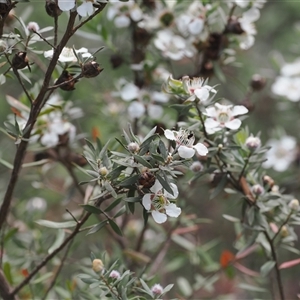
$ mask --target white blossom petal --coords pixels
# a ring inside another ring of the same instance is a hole
[[[129,115],[132,119],[136,118],[140,118],[144,115],[146,110],[144,105],[141,103],[137,101],[134,101],[129,105],[128,110]]]
[[[167,128],[164,132],[165,137],[170,140],[176,140],[176,138],[173,131],[172,131],[168,129]]]
[[[204,88],[196,89],[194,92],[198,99],[202,101],[206,101],[209,97],[209,92],[206,88],[202,87]]]
[[[150,188],[151,192],[155,193],[156,195],[161,189],[162,191],[162,186],[158,180],[156,180],[153,186]]]
[[[88,1],[81,4],[81,5],[77,7],[77,11],[80,16],[84,17],[92,15],[94,10],[93,5],[93,3]]]
[[[165,207],[166,213],[168,216],[177,218],[181,213],[181,208],[177,207],[174,203],[172,203],[170,204]]]
[[[156,223],[160,224],[166,222],[167,218],[166,214],[156,211],[152,211],[151,213],[153,218]]]
[[[123,15],[119,15],[121,16],[117,16],[114,21],[116,27],[119,28],[124,28],[129,26],[130,24],[130,20],[127,16]]]
[[[235,130],[239,128],[240,127],[242,122],[238,119],[234,119],[230,121],[225,123],[225,127],[226,127],[230,129]]]
[[[69,11],[75,7],[75,0],[58,0],[58,7],[63,11]]]
[[[200,143],[198,143],[192,147],[195,149],[197,150],[195,151],[197,151],[199,155],[204,156],[208,153],[208,149],[207,148],[204,144]]]
[[[173,192],[173,195],[168,192],[165,189],[164,194],[165,196],[170,199],[175,199],[177,198],[179,193],[178,191],[178,187],[173,183],[171,183],[170,186]]]
[[[162,117],[163,113],[163,108],[161,106],[153,104],[149,104],[147,109],[148,111],[148,113],[150,117],[151,118],[155,120],[160,119]]]
[[[152,195],[148,193],[149,194],[145,194],[142,199],[142,203],[145,209],[148,211],[151,209],[151,197]]]
[[[242,115],[248,113],[248,109],[245,106],[241,105],[237,105],[233,107],[232,110],[232,114],[233,116]]]
[[[122,89],[120,93],[121,98],[125,101],[129,101],[138,98],[139,89],[136,85],[132,83],[127,83]]]
[[[219,126],[219,122],[218,122],[211,118],[207,118],[205,121],[205,128],[214,128]]]
[[[187,159],[193,157],[195,153],[195,150],[192,148],[190,148],[186,146],[181,145],[180,147],[179,145],[178,152],[180,157]]]

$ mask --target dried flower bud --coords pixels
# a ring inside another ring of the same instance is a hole
[[[104,266],[102,260],[98,259],[94,259],[92,263],[92,268],[94,272],[98,273],[102,272]]]
[[[74,78],[73,75],[66,70],[63,70],[63,71],[60,76],[55,82],[56,85],[66,82],[67,82],[67,83],[59,87],[63,90],[66,91],[71,91],[75,89],[75,83],[79,81],[77,80],[71,80]],[[69,80],[71,82],[68,82]]]
[[[258,74],[254,74],[252,77],[250,84],[250,86],[251,86],[253,90],[257,91],[261,90],[265,87],[266,83],[266,78],[265,78]]]
[[[110,58],[110,62],[113,68],[114,69],[115,69],[122,65],[124,61],[123,57],[119,54],[113,54]]]
[[[152,293],[156,295],[159,295],[163,293],[163,287],[159,284],[155,284],[151,289]]]
[[[29,31],[38,32],[40,28],[38,24],[39,23],[33,22],[29,22],[27,26],[27,28]]]
[[[88,78],[90,78],[98,76],[103,70],[103,68],[100,68],[100,66],[97,62],[93,61],[89,61],[91,62],[84,63],[82,66],[82,76]]]
[[[45,9],[47,13],[50,17],[57,17],[62,14],[62,12],[58,6],[55,1],[50,0],[46,0]]]
[[[5,40],[0,39],[0,52],[4,52],[8,49],[8,45]]]
[[[106,167],[102,167],[100,168],[99,169],[99,174],[104,177],[108,174],[108,171]]]
[[[16,53],[12,60],[12,64],[13,68],[18,69],[24,69],[27,65],[30,71],[30,69],[28,61],[27,53],[24,51],[18,51],[20,52]]]
[[[194,161],[190,167],[190,170],[196,173],[199,172],[201,172],[203,169],[203,164],[202,166],[201,162],[197,161]]]
[[[254,151],[259,148],[260,148],[261,144],[261,142],[260,138],[256,137],[255,137],[251,135],[247,138],[245,143],[247,147],[250,151]]]
[[[255,194],[257,196],[258,196],[264,193],[264,189],[260,184],[257,184],[253,185],[251,189],[254,195]]]
[[[287,226],[284,225],[284,227],[283,225],[280,231],[280,233],[281,237],[285,238],[285,237],[289,236],[289,231],[287,227]]]
[[[114,270],[113,269],[109,275],[110,278],[119,279],[121,275],[120,274],[118,271]]]
[[[270,176],[266,175],[264,176],[263,177],[263,183],[266,188],[267,186],[267,190],[271,190],[275,183],[273,179]]]
[[[174,20],[174,14],[169,11],[165,11],[164,13],[160,15],[159,21],[161,22],[163,26],[169,27],[172,23]]]
[[[132,143],[129,143],[127,147],[129,151],[133,153],[137,153],[140,149],[139,145],[135,142],[130,142]]]
[[[299,208],[299,201],[296,199],[294,199],[290,201],[289,206],[292,210],[297,211]]]
[[[139,179],[139,185],[140,185],[144,188],[150,188],[154,185],[155,181],[155,177],[153,173],[149,172],[146,172],[142,173]]]

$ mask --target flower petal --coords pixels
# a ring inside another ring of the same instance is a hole
[[[225,127],[226,127],[230,129],[235,130],[239,128],[240,127],[242,122],[238,119],[234,119],[230,121],[225,123]]]
[[[170,204],[165,207],[166,213],[168,216],[177,218],[181,213],[181,208],[177,207],[174,203],[172,203]]]
[[[198,143],[192,147],[195,149],[197,150],[195,151],[197,151],[199,155],[204,156],[208,153],[208,149],[207,148],[204,144],[200,143]]]
[[[75,0],[58,0],[58,7],[63,11],[69,11],[75,7]]]
[[[137,101],[133,101],[129,106],[128,108],[128,112],[129,116],[133,119],[142,117],[145,113],[145,106],[141,103]]]
[[[152,211],[152,213],[151,213],[153,218],[155,222],[159,224],[164,223],[167,219],[167,218],[166,214],[158,212],[159,211]]]
[[[170,140],[176,140],[174,132],[168,129],[167,128],[164,132],[165,137]]]
[[[173,183],[171,183],[170,186],[173,192],[173,195],[168,192],[165,189],[164,194],[165,196],[170,199],[175,199],[177,198],[179,193],[178,191],[178,187]]]
[[[146,194],[143,196],[142,203],[145,209],[148,211],[151,209],[151,198],[152,194],[148,194],[150,193]]]
[[[192,148],[186,147],[188,146],[181,146],[183,145],[179,146],[178,151],[180,157],[187,159],[193,157],[195,153],[195,150]]]
[[[153,186],[150,188],[151,192],[154,192],[152,193],[157,194],[161,189],[162,191],[162,186],[158,180],[156,180]]]
[[[194,92],[197,97],[200,101],[206,101],[209,97],[209,92],[206,88],[203,87],[199,89],[196,89]]]
[[[237,105],[233,107],[232,110],[232,114],[233,116],[242,115],[248,113],[248,109],[245,106],[241,105]]]
[[[220,125],[220,123],[211,118],[207,118],[205,121],[205,128],[212,128],[219,127]]]

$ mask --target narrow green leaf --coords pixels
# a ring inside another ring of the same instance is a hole
[[[116,218],[122,215],[126,212],[126,205],[122,206],[114,216],[114,218]]]
[[[104,186],[107,191],[111,193],[111,195],[115,198],[119,197],[118,196],[114,189],[108,181],[105,181]]]
[[[163,179],[159,174],[156,174],[156,176],[158,180],[164,189],[172,195],[173,195],[173,191],[170,186],[169,182],[166,181],[164,177]]]
[[[121,230],[118,226],[112,219],[108,219],[108,221],[113,230],[119,235],[122,236],[123,234]]]
[[[134,175],[132,176],[127,178],[121,182],[120,181],[119,186],[129,186],[134,184],[137,183],[138,179],[139,179],[140,175]]]
[[[0,158],[0,163],[7,167],[8,168],[12,170],[13,169],[13,165],[6,161]]]
[[[88,231],[86,235],[89,235],[97,232],[107,224],[107,220],[105,220],[95,225]]]
[[[44,281],[53,276],[53,272],[48,272],[44,274],[38,278],[32,281],[31,280],[31,284],[36,284]]]
[[[122,199],[127,202],[133,203],[137,202],[141,202],[141,197],[129,197]]]
[[[275,261],[269,261],[267,262],[261,266],[260,271],[261,275],[264,277],[266,277],[274,267],[276,263]]]
[[[248,284],[242,283],[238,285],[239,288],[250,291],[259,292],[268,292],[268,290],[260,287],[249,285],[251,284]]]
[[[115,207],[121,202],[122,198],[119,198],[117,199],[110,204],[110,205],[103,211],[108,212],[110,211]]]
[[[57,235],[55,241],[52,245],[48,250],[49,255],[50,254],[60,246],[64,240],[65,235],[65,231],[63,229],[59,229],[57,233]]]
[[[144,166],[147,167],[151,169],[153,166],[146,160],[142,157],[137,155],[133,155],[135,160]]]
[[[101,214],[102,212],[100,209],[94,206],[90,205],[82,205],[80,206],[84,208],[84,210],[86,210],[88,212],[95,214]]]
[[[94,146],[89,140],[85,139],[85,141],[87,145],[94,154],[96,150]]]
[[[8,282],[8,283],[12,285],[13,283],[13,277],[12,277],[10,264],[9,262],[5,262],[3,266],[3,271],[6,278]]]
[[[226,219],[232,222],[240,222],[240,219],[237,218],[226,214],[221,215]]]
[[[227,183],[228,182],[227,177],[226,175],[223,175],[221,180],[210,196],[210,199],[213,199],[214,198],[222,192]]]
[[[45,220],[37,220],[36,223],[42,226],[44,226],[50,228],[60,229],[75,227],[77,223],[74,221],[60,222],[56,222]]]

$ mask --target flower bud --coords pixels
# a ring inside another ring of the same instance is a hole
[[[294,200],[291,200],[288,206],[293,210],[296,211],[299,209],[299,201],[296,199],[292,199]]]
[[[120,273],[118,271],[114,270],[113,269],[109,275],[110,278],[119,279],[120,277]]]
[[[108,173],[108,171],[106,167],[103,167],[99,168],[99,174],[103,177],[105,177]]]
[[[285,237],[289,236],[289,231],[287,227],[287,226],[284,225],[284,227],[283,225],[280,231],[280,233],[281,237],[285,238]]]
[[[263,183],[265,187],[268,187],[267,190],[271,190],[275,183],[273,179],[270,176],[266,175],[264,176],[263,177]]]
[[[71,91],[75,89],[75,83],[79,82],[77,81],[79,80],[71,80],[74,78],[73,75],[66,70],[63,70],[60,76],[55,82],[56,85],[66,82],[64,85],[60,86],[61,89],[65,91]]]
[[[127,145],[129,146],[127,146],[129,151],[133,153],[137,153],[140,149],[139,145],[135,142],[132,142]]]
[[[155,179],[155,177],[153,173],[149,172],[145,172],[143,173],[142,173],[139,179],[139,185],[140,185],[144,188],[150,188],[154,185],[156,177]]]
[[[38,32],[40,28],[39,27],[38,23],[34,22],[29,22],[27,26],[27,28],[29,31]]]
[[[252,77],[250,84],[251,88],[256,91],[262,90],[265,87],[266,83],[266,78],[265,78],[258,74],[254,74]]]
[[[260,138],[256,137],[255,137],[251,135],[247,138],[245,143],[247,147],[250,151],[254,151],[259,148],[260,148],[261,144],[261,142]]]
[[[30,69],[27,56],[27,53],[23,51],[18,51],[20,52],[16,53],[12,60],[12,64],[13,68],[18,69],[22,69],[28,66],[29,68]]]
[[[196,173],[199,172],[201,172],[203,169],[203,164],[202,166],[201,162],[197,161],[194,161],[190,167],[190,170]]]
[[[102,260],[98,259],[94,259],[92,263],[92,268],[94,272],[99,273],[104,269],[104,266]]]
[[[259,184],[255,184],[254,186],[253,184],[251,191],[252,189],[253,194],[255,194],[257,196],[262,195],[260,194],[264,193],[264,188]]]
[[[82,66],[82,76],[88,78],[90,78],[98,76],[103,70],[103,68],[100,68],[100,66],[97,62],[93,61],[89,61],[91,62],[84,63]]]
[[[154,295],[158,295],[162,294],[163,290],[163,287],[159,284],[155,284],[151,289],[151,290]]]
[[[56,1],[50,0],[46,0],[45,9],[47,13],[50,17],[57,17],[62,14],[62,12],[58,6],[55,2]]]

